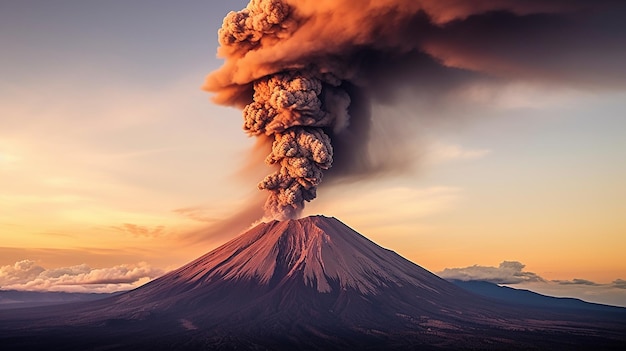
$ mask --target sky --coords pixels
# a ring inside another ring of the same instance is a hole
[[[219,68],[217,31],[226,12],[243,8],[247,1],[187,1],[175,4],[168,1],[23,1],[0,1],[0,206],[0,288],[9,289],[112,292],[136,287],[217,247],[254,222],[253,216],[246,222],[224,225],[233,214],[262,203],[256,185],[268,170],[250,161],[249,155],[256,141],[243,133],[240,110],[215,104],[202,88],[206,75]],[[410,90],[401,102],[372,106],[374,137],[405,138],[412,160],[403,170],[357,180],[338,182],[319,188],[317,199],[307,205],[304,213],[334,216],[383,247],[389,248],[427,269],[448,278],[482,279],[559,296],[569,296],[626,307],[626,215],[626,117],[626,85],[611,87],[552,85],[519,79],[505,84],[480,81],[458,87],[438,106],[430,105]],[[384,124],[387,115],[416,116],[411,124]]]

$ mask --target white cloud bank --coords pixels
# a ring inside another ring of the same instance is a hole
[[[154,268],[144,262],[129,265],[125,264],[112,267],[95,269],[84,264],[67,267],[48,269],[38,265],[33,260],[21,260],[12,265],[0,266],[0,289],[7,290],[52,291],[81,292],[115,292],[135,288],[163,274],[162,270]]]
[[[482,266],[476,265],[463,268],[447,268],[438,274],[445,279],[452,279],[464,281],[486,281],[498,284],[516,284],[524,282],[532,282],[543,281],[545,280],[535,273],[524,271],[525,265],[516,261],[504,261],[497,267]]]

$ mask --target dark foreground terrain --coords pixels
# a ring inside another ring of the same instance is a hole
[[[295,220],[262,224],[183,267],[132,291],[98,301],[0,312],[0,343],[2,350],[372,350],[386,349],[453,350],[459,349],[502,350],[520,349],[527,350],[626,350],[626,309],[606,307],[598,309],[521,305],[474,294],[438,277],[391,251],[380,247],[335,219],[317,216]]]

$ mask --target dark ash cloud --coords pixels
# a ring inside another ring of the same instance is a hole
[[[207,77],[205,89],[213,93],[216,103],[243,108],[246,121],[243,128],[250,134],[270,138],[273,142],[269,162],[276,171],[259,184],[270,193],[266,207],[272,217],[293,217],[299,214],[305,202],[313,199],[324,175],[325,180],[357,179],[402,170],[420,157],[407,146],[414,135],[398,133],[383,134],[374,125],[400,125],[386,130],[403,130],[420,118],[412,115],[394,116],[374,113],[376,106],[418,101],[429,104],[431,115],[438,118],[443,107],[455,104],[455,92],[479,82],[504,85],[517,82],[580,89],[626,89],[626,2],[614,0],[465,0],[412,1],[400,0],[367,1],[356,6],[352,0],[251,0],[246,9],[228,14],[219,33],[220,47],[217,54],[224,59],[224,65]]]

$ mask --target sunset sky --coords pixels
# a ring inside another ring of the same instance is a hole
[[[114,291],[134,287],[200,256],[238,234],[220,224],[222,220],[261,201],[255,185],[268,170],[247,160],[255,141],[242,133],[241,111],[211,103],[209,94],[201,89],[206,75],[223,64],[215,55],[218,44],[216,33],[226,12],[243,8],[248,1],[53,1],[20,1],[0,2],[0,272],[0,289],[87,291]],[[399,172],[323,186],[304,213],[334,216],[380,245],[393,250],[426,269],[451,277],[485,279],[550,294],[626,306],[626,117],[626,84],[606,86],[554,85],[520,79],[507,84],[483,82],[461,86],[448,95],[443,106],[433,106],[411,97],[393,105],[373,106],[375,134],[392,136],[396,133],[409,133],[414,162]],[[416,123],[391,126],[377,122],[392,114],[415,116]],[[237,228],[251,226],[252,219]]]

